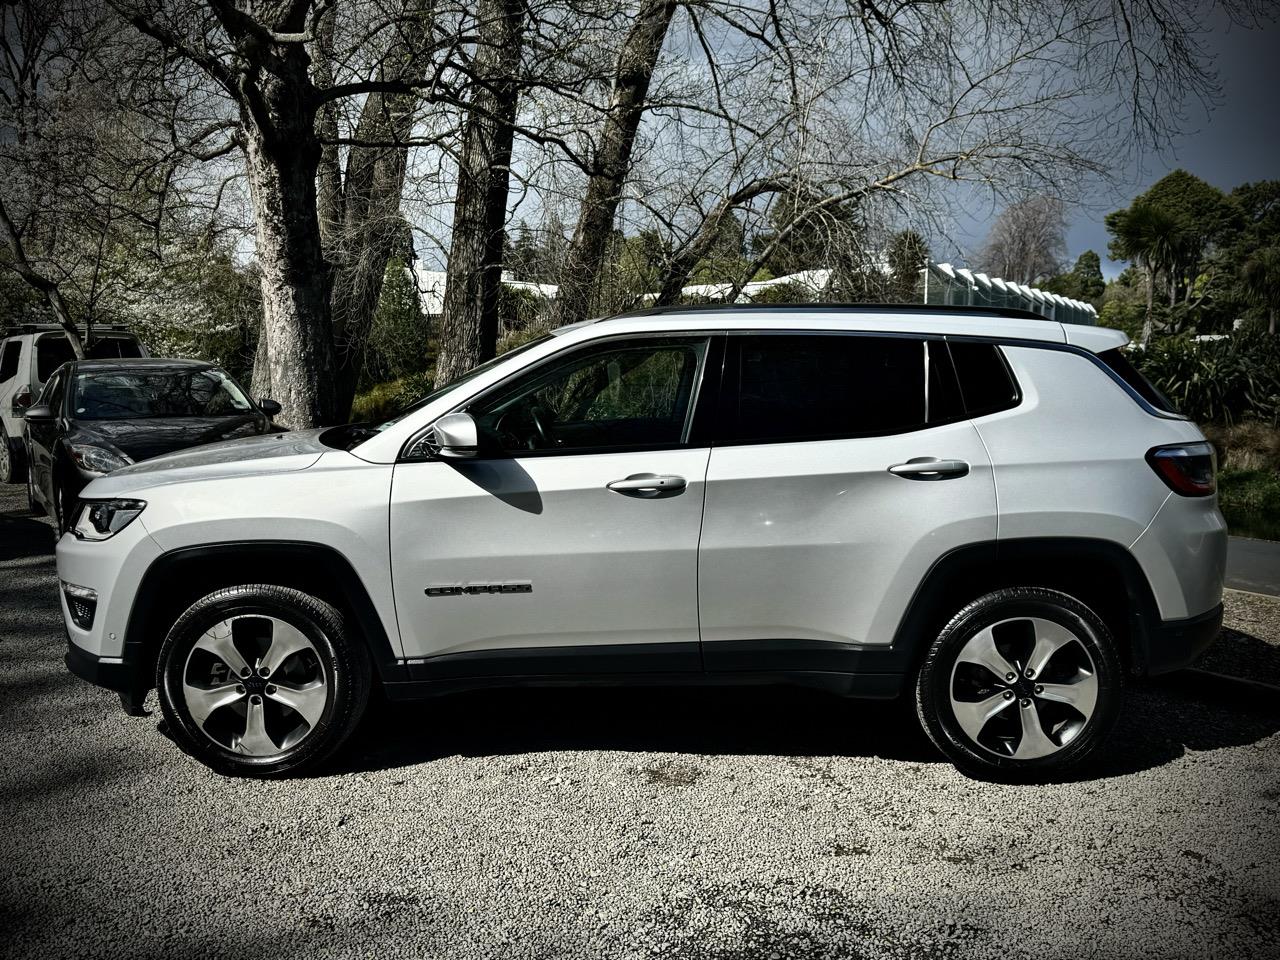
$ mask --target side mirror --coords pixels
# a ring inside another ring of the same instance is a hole
[[[280,403],[269,398],[262,398],[258,400],[258,405],[262,412],[269,418],[273,418],[281,412],[282,408]]]
[[[27,408],[23,414],[24,420],[29,423],[48,422],[55,419],[55,413],[49,406],[42,404],[37,404]]]
[[[459,459],[474,458],[478,455],[479,441],[479,431],[475,420],[470,414],[459,412],[446,415],[434,423],[432,444],[437,447],[436,453],[440,458]]]

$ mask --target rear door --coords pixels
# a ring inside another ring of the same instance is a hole
[[[996,504],[991,466],[979,436],[963,413],[945,343],[902,336],[780,333],[731,336],[718,438],[710,457],[699,563],[699,605],[704,656],[707,670],[865,670],[864,650],[885,650],[915,590],[932,564],[952,547],[996,538]]]

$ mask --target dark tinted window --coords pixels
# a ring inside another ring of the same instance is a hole
[[[559,363],[547,365],[468,408],[487,437],[505,451],[606,449],[619,447],[676,445],[684,441],[691,417],[694,388],[707,341],[677,341],[653,338],[597,350],[581,351]]]
[[[944,341],[930,341],[928,345],[927,418],[929,424],[948,422],[965,418],[965,412],[947,345]]]
[[[48,380],[51,374],[61,365],[74,359],[74,353],[70,344],[65,335],[59,333],[39,337],[36,344],[37,374],[37,380],[42,383]]]
[[[65,384],[65,377],[59,374],[46,383],[38,399],[38,404],[50,407],[56,413],[60,416]]]
[[[1118,347],[1098,354],[1099,358],[1127,384],[1152,406],[1159,410],[1169,413],[1178,412],[1170,400],[1139,371]]]
[[[1014,407],[1020,402],[1017,385],[998,346],[987,343],[950,341],[949,346],[962,397],[969,417],[974,417]]]
[[[88,359],[116,359],[123,358],[128,359],[141,357],[141,352],[137,341],[130,337],[112,336],[106,336],[94,340],[86,351]]]
[[[15,340],[4,344],[3,351],[0,355],[0,382],[7,381],[16,375],[18,366],[21,347],[21,343]]]
[[[736,411],[731,411],[728,426],[731,439],[756,442],[831,438],[885,434],[917,429],[926,423],[925,394],[926,343],[916,339],[846,335],[737,336],[740,379]]]

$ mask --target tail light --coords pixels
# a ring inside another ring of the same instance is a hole
[[[1196,497],[1212,495],[1216,490],[1216,456],[1212,446],[1206,442],[1192,443],[1155,447],[1146,454],[1147,461],[1170,489],[1183,496]]]
[[[21,415],[21,412],[31,405],[33,398],[32,391],[28,385],[24,385],[17,390],[14,395],[11,402],[11,409],[15,415]]]

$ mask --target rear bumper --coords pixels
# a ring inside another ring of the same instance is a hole
[[[1224,607],[1220,604],[1206,613],[1191,618],[1159,622],[1150,632],[1147,644],[1145,673],[1149,675],[1163,674],[1186,667],[1194,661],[1215,639],[1221,627]]]

